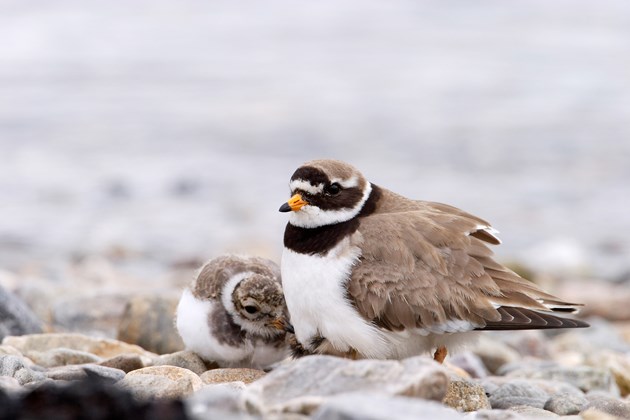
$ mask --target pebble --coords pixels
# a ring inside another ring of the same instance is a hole
[[[483,378],[488,376],[489,374],[488,370],[479,356],[473,353],[468,351],[468,352],[459,353],[453,356],[448,359],[447,363],[458,367],[468,373],[471,378]]]
[[[16,337],[17,336],[6,337],[1,344],[12,346],[29,358],[30,351],[43,352],[54,349],[61,348],[67,348],[75,350],[87,352],[105,359],[128,353],[135,354],[150,361],[154,359],[157,355],[153,353],[149,352],[138,346],[111,339],[93,337],[75,333],[50,333],[46,334],[35,334]]]
[[[145,367],[145,366],[142,360],[138,355],[130,354],[122,354],[105,360],[99,363],[102,366],[114,368],[127,372]]]
[[[578,395],[571,393],[557,393],[559,394],[552,395],[550,399],[545,402],[544,409],[562,416],[577,414],[581,412],[588,403],[587,398],[583,395]]]
[[[10,392],[19,392],[22,388],[20,382],[15,378],[11,376],[0,376],[0,391],[2,390]]]
[[[451,380],[448,385],[446,395],[442,401],[442,403],[459,411],[467,412],[490,408],[490,403],[484,389],[481,385],[466,381],[459,381]]]
[[[211,384],[231,382],[242,382],[245,384],[251,383],[265,376],[265,372],[261,370],[245,368],[220,368],[207,371],[201,375],[202,381],[206,384]]]
[[[613,352],[608,350],[604,350],[588,356],[586,362],[590,365],[608,370],[612,374],[621,396],[626,396],[630,395],[630,352],[624,354]]]
[[[128,298],[124,293],[100,293],[95,295],[89,295],[69,296],[54,303],[51,308],[52,321],[54,328],[58,331],[63,331],[74,332],[92,335],[101,335],[113,337],[115,335]]]
[[[388,420],[392,419],[405,420],[461,420],[461,415],[456,411],[433,401],[397,396],[387,396],[380,394],[376,394],[352,392],[335,396],[327,399],[312,415],[311,420]]]
[[[243,393],[246,386],[242,383],[231,382],[230,383],[206,385],[186,399],[186,403],[187,411],[195,418],[200,420],[215,418],[225,420],[237,420],[241,419],[248,420],[256,418],[247,413],[243,400]]]
[[[314,410],[327,397],[351,390],[358,392],[376,392],[383,395],[395,395],[410,396],[440,401],[446,396],[448,376],[446,369],[433,361],[423,357],[415,357],[399,361],[391,360],[361,360],[355,361],[329,356],[307,356],[286,364],[282,364],[262,378],[249,385],[245,395],[249,406],[259,413],[267,414],[271,413],[298,410]]]
[[[0,345],[0,356],[5,355],[11,355],[18,356],[22,357],[23,356],[21,352],[14,347],[9,345]]]
[[[96,378],[108,383],[116,383],[125,377],[125,372],[118,369],[101,366],[94,364],[89,364],[87,365],[81,365],[61,366],[49,369],[45,373],[49,379],[70,381],[86,379],[88,376]]]
[[[164,398],[172,399],[185,397],[200,389],[203,385],[202,380],[193,372],[187,369],[173,366],[155,366],[144,368],[129,372],[118,384],[128,390],[137,398],[145,400],[147,399]]]
[[[597,395],[591,398],[590,398],[586,409],[592,409],[624,419],[630,419],[630,402],[624,402],[614,398]]]
[[[507,374],[508,377],[517,378],[546,379],[559,381],[568,383],[573,385],[585,392],[593,390],[602,390],[608,392],[618,393],[618,389],[610,371],[604,369],[585,366],[563,367],[557,365],[552,367],[540,367],[533,369],[529,368],[525,368],[512,371]]]
[[[574,352],[579,349],[580,354],[593,354],[605,349],[620,353],[626,353],[630,352],[630,340],[625,340],[620,331],[614,328],[610,323],[600,319],[592,318],[588,320],[591,326],[589,328],[571,331],[571,330],[554,338],[551,347],[555,353]]]
[[[560,417],[556,414],[545,410],[541,408],[535,407],[528,405],[518,405],[510,408],[510,410],[520,414],[527,418],[557,418]]]
[[[55,348],[43,352],[33,351],[28,352],[29,358],[35,363],[43,367],[51,367],[80,364],[89,363],[99,363],[102,359],[94,354],[83,351],[64,348]]]
[[[508,363],[520,361],[521,357],[519,353],[508,345],[499,341],[493,339],[486,335],[481,335],[476,344],[471,347],[471,351],[481,359],[488,371],[494,374],[498,372],[501,367]]]
[[[128,301],[120,322],[117,338],[122,341],[139,345],[143,348],[158,354],[167,354],[184,350],[184,345],[175,327],[174,318],[179,296],[168,297],[164,296],[135,296]]]
[[[37,333],[41,332],[43,327],[42,323],[39,319],[33,312],[19,297],[0,286],[0,340],[7,336]]]
[[[500,385],[495,391],[490,394],[489,399],[492,408],[509,409],[516,406],[520,406],[524,405],[542,409],[550,396],[549,394],[536,385],[526,380],[516,380]]]
[[[202,374],[211,368],[215,368],[219,366],[215,364],[206,365],[206,362],[195,353],[191,351],[179,351],[174,353],[163,355],[157,358],[154,362],[154,366],[165,365],[175,366],[189,369],[198,375]]]
[[[19,412],[20,418],[37,419],[110,419],[131,420],[156,419],[183,420],[187,418],[184,404],[178,400],[138,401],[127,390],[92,377],[81,380],[68,382],[50,380],[31,389],[27,389],[20,395],[10,397],[6,404],[0,404],[0,418],[18,418]],[[7,412],[7,408],[14,410]]]
[[[22,357],[11,355],[0,356],[0,376],[6,376],[14,378],[22,385],[32,382],[46,379],[46,377],[43,373],[35,371],[28,367]]]
[[[491,410],[481,410],[471,414],[466,417],[472,420],[528,420],[531,418],[527,418],[515,412],[515,411],[499,409],[493,409]]]

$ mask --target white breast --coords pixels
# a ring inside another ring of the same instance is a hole
[[[218,302],[212,302],[208,300],[201,300],[194,297],[190,290],[186,289],[183,293],[177,308],[177,312],[176,327],[187,349],[195,352],[205,359],[212,361],[216,361],[222,366],[230,366],[237,365],[243,360],[251,356],[252,350],[251,346],[243,346],[235,347],[220,343],[213,335],[210,330],[208,323],[208,315],[213,309],[213,305],[221,304]]]
[[[375,358],[386,358],[390,352],[386,340],[381,331],[362,318],[346,297],[346,282],[360,254],[360,249],[351,245],[346,238],[324,256],[300,254],[285,248],[281,264],[283,288],[292,323],[296,333],[296,338],[305,348],[309,348],[312,340],[319,336],[326,338],[335,349],[345,353],[353,348],[366,357]]]

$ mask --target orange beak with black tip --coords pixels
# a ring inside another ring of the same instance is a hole
[[[269,324],[273,327],[281,331],[288,332],[293,334],[294,330],[293,326],[289,323],[285,317],[279,317],[275,319]]]
[[[309,204],[302,197],[300,194],[295,194],[285,203],[281,206],[279,210],[280,212],[299,211],[303,206]]]

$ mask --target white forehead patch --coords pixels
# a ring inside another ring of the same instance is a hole
[[[322,193],[324,188],[324,184],[322,183],[318,184],[314,186],[308,181],[297,179],[291,181],[289,185],[291,190],[294,191],[298,189],[309,193],[310,194],[314,195]]]
[[[333,178],[330,183],[337,183],[343,187],[346,188],[351,188],[358,187],[359,183],[358,182],[358,177],[355,175],[351,177],[351,178],[343,180],[338,178]]]

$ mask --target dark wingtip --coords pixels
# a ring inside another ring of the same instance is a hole
[[[284,203],[279,209],[280,212],[287,212],[291,211],[291,208],[288,203]]]
[[[524,308],[501,306],[497,310],[501,315],[501,320],[497,321],[487,322],[485,326],[476,329],[479,330],[519,330],[542,329],[569,328],[586,328],[590,326],[588,323],[577,319],[560,317],[547,313]]]

